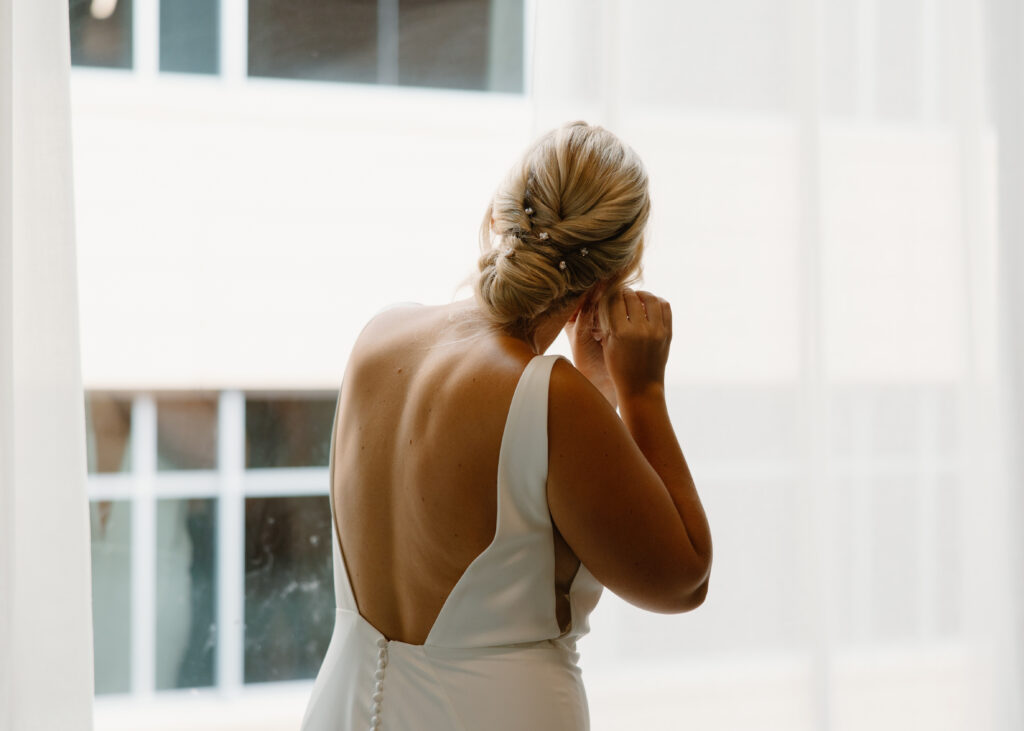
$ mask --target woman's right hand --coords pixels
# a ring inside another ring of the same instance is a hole
[[[614,384],[619,403],[629,397],[649,392],[653,386],[663,391],[665,370],[672,333],[672,316],[669,302],[649,292],[625,288],[610,302],[608,331],[604,334],[603,353],[607,370]]]

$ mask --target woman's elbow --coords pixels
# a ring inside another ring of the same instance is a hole
[[[692,579],[683,586],[679,592],[676,611],[681,613],[691,611],[702,605],[707,596],[709,585],[711,564],[709,559],[699,573],[696,579]]]
[[[684,599],[682,612],[692,611],[703,604],[707,596],[710,576],[708,575],[700,585],[688,595]]]

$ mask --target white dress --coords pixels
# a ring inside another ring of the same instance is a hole
[[[423,646],[387,639],[359,614],[340,550],[336,522],[332,537],[337,617],[331,641],[315,682],[301,727],[302,731],[580,731],[589,728],[589,712],[575,642],[589,631],[588,617],[600,597],[603,588],[581,563],[570,589],[571,624],[560,633],[555,606],[555,559],[551,518],[546,500],[548,383],[556,355],[534,357],[526,367],[514,392],[502,437],[497,476],[497,529],[491,544],[473,560],[449,594]]]

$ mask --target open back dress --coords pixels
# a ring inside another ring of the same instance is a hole
[[[305,731],[579,731],[590,728],[588,706],[575,642],[589,631],[588,617],[600,598],[602,587],[581,562],[569,589],[570,624],[561,632],[556,615],[554,538],[546,494],[548,455],[547,423],[549,374],[558,355],[537,355],[528,362],[514,391],[502,436],[496,481],[497,499],[496,529],[492,542],[470,564],[449,593],[422,646],[389,639],[359,614],[342,552],[331,498],[334,581],[337,610],[332,638],[312,690],[301,728]],[[333,452],[330,471],[333,486]]]

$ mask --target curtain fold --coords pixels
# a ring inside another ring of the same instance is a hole
[[[68,4],[59,0],[0,0],[0,202],[0,480],[0,719],[0,728],[19,731],[37,729],[78,731],[92,728],[93,676],[90,550],[86,473],[84,406],[80,367],[69,104],[69,51]]]
[[[1024,6],[1017,0],[988,0],[987,35],[989,39],[992,105],[997,140],[999,263],[997,286],[999,310],[1000,417],[1005,429],[1002,457],[1009,488],[1005,498],[1005,522],[1002,528],[1009,537],[1006,562],[1011,569],[1007,578],[1007,631],[998,646],[1003,670],[998,691],[1005,704],[999,719],[1004,728],[1024,728],[1024,699],[1021,692],[1024,674],[1024,529],[1024,389],[1024,206],[1024,22]]]

